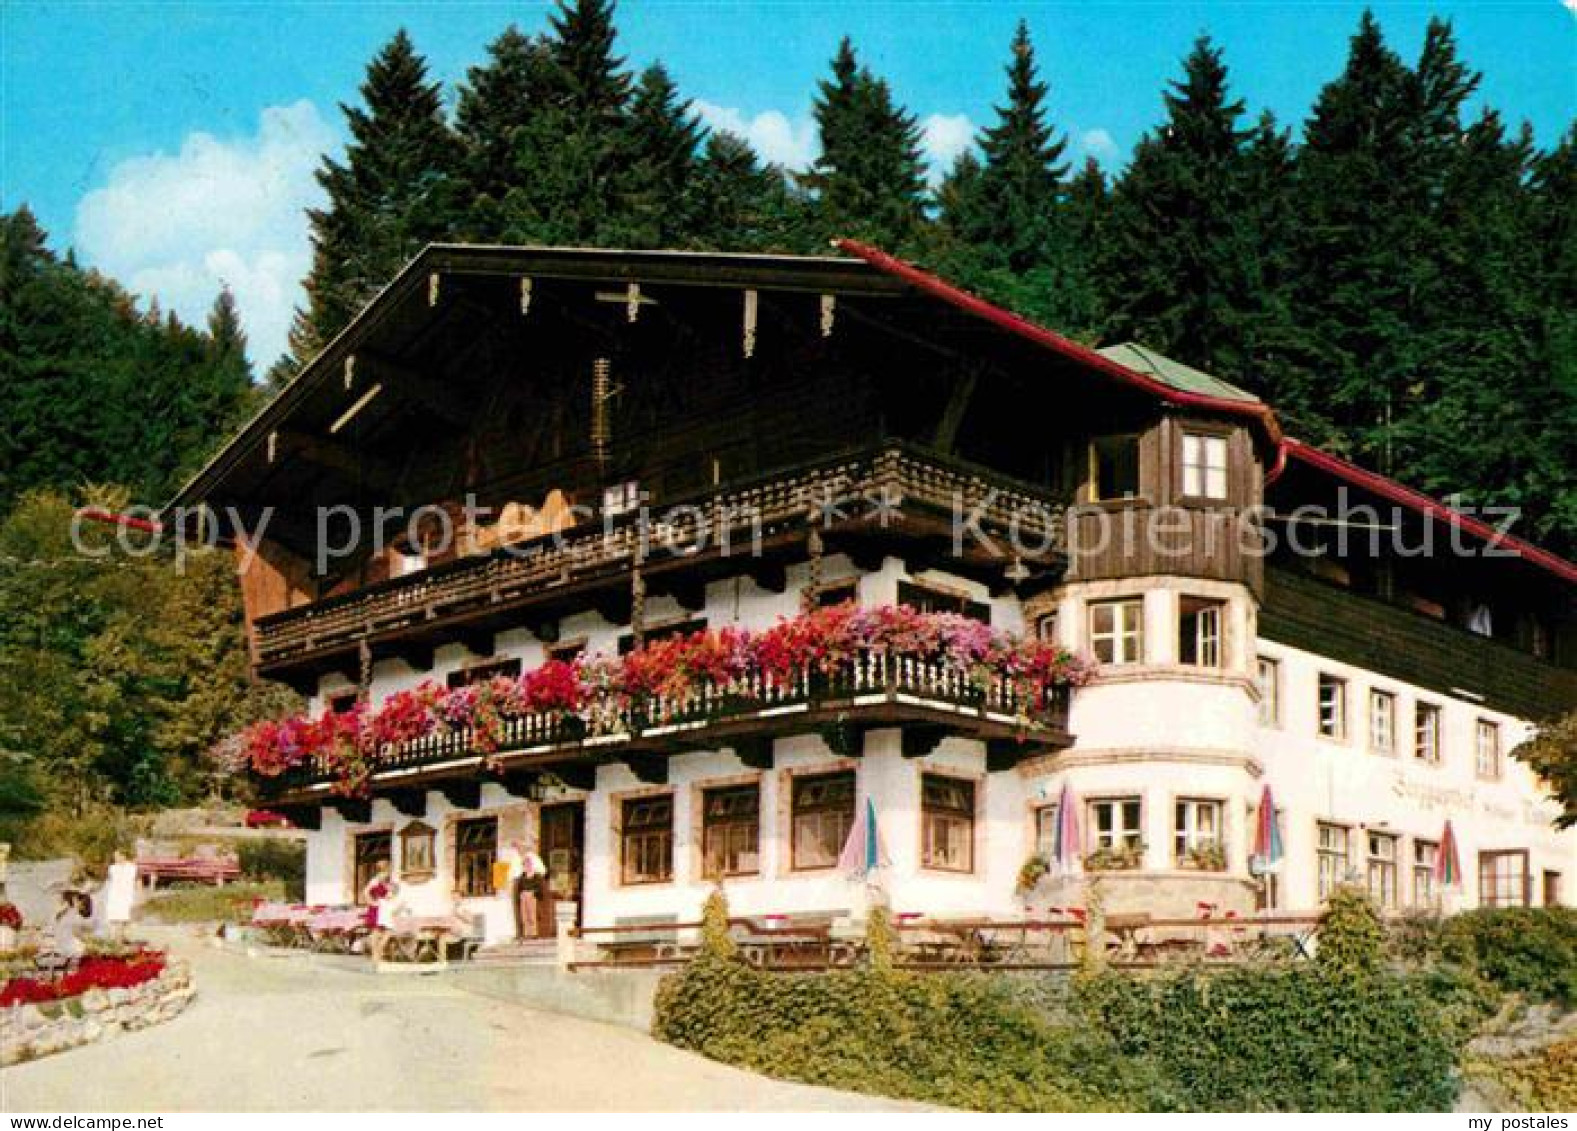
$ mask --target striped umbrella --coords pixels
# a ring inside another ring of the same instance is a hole
[[[1064,781],[1059,798],[1051,855],[1051,862],[1067,867],[1080,857],[1080,838],[1075,799],[1068,783]]]
[[[852,878],[863,878],[880,868],[892,866],[892,860],[880,836],[873,800],[867,798],[863,817],[858,817],[853,824],[838,861],[838,867]]]
[[[1462,872],[1457,843],[1451,821],[1447,818],[1437,850],[1433,873],[1435,881],[1442,886],[1456,886],[1462,882]]]
[[[1273,871],[1279,864],[1284,854],[1284,849],[1271,788],[1267,782],[1263,789],[1258,809],[1255,835],[1252,854],[1260,872]]]

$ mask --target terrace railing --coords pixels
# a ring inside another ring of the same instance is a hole
[[[594,523],[523,542],[258,619],[253,627],[256,659],[264,669],[317,654],[352,649],[362,640],[392,634],[409,625],[427,626],[526,604],[554,590],[624,574],[653,546],[705,547],[705,553],[749,555],[756,538],[769,539],[819,520],[830,529],[925,510],[974,516],[983,530],[1016,531],[1021,544],[1056,549],[1064,544],[1062,505],[1051,495],[1021,481],[920,448],[893,443],[780,472],[702,496],[663,501],[646,530],[628,516],[610,524]]]
[[[1031,753],[1066,746],[1070,688],[1052,688],[1040,702],[1030,702],[1027,691],[1008,675],[983,668],[968,673],[949,661],[863,650],[829,667],[780,682],[758,674],[725,683],[700,682],[684,696],[612,697],[574,712],[534,712],[504,717],[498,730],[485,738],[470,727],[442,728],[423,738],[384,747],[373,756],[372,785],[433,769],[474,775],[485,759],[501,770],[512,766],[551,768],[554,763],[614,760],[633,755],[663,755],[763,738],[864,726],[913,724],[994,741]],[[321,763],[300,766],[263,784],[276,797],[335,779],[334,767]]]

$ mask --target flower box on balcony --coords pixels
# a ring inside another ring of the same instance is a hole
[[[446,690],[431,682],[390,696],[375,708],[360,704],[345,712],[256,724],[227,744],[221,755],[231,764],[280,785],[298,783],[300,774],[331,781],[341,796],[365,797],[379,767],[410,767],[477,754],[489,759],[503,751],[569,744],[593,738],[635,742],[666,726],[721,723],[796,707],[805,716],[824,702],[836,705],[840,726],[847,699],[868,705],[905,703],[908,708],[994,719],[999,731],[1061,735],[1066,719],[1068,689],[1087,679],[1087,665],[1052,643],[1007,635],[954,613],[923,613],[904,605],[864,609],[851,604],[816,610],[759,632],[730,627],[661,639],[622,656],[591,655],[568,662],[555,660],[521,675]]]
[[[1120,847],[1100,847],[1085,856],[1084,865],[1086,871],[1122,871],[1139,869],[1143,862],[1144,846],[1140,844]]]

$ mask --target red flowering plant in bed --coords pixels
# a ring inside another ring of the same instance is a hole
[[[152,980],[163,972],[166,962],[163,952],[145,950],[122,956],[101,956],[84,958],[74,970],[57,978],[18,977],[8,980],[0,988],[0,1008],[27,1003],[44,1003],[76,997],[92,989],[130,988]]]
[[[8,928],[14,931],[20,931],[23,926],[23,918],[19,910],[13,903],[0,901],[0,928]]]
[[[758,703],[776,693],[847,671],[863,658],[899,657],[922,663],[985,696],[994,689],[1028,723],[1054,723],[1059,689],[1086,682],[1089,664],[1053,644],[1006,634],[955,613],[923,613],[905,605],[864,609],[851,603],[812,611],[758,631],[727,626],[656,640],[623,656],[595,655],[547,662],[517,678],[505,676],[450,690],[429,682],[389,696],[379,707],[257,724],[228,744],[230,762],[267,778],[314,759],[335,773],[338,793],[365,796],[378,752],[440,732],[465,731],[473,748],[486,755],[501,749],[511,721],[534,713],[575,721],[591,735],[615,734],[666,721],[689,709],[713,710],[723,703]]]

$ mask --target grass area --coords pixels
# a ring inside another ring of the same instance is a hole
[[[280,879],[234,883],[219,887],[208,885],[181,886],[154,893],[143,905],[141,912],[143,920],[170,923],[223,922],[242,922],[250,920],[253,902],[258,899],[279,900],[285,898],[285,883]]]

